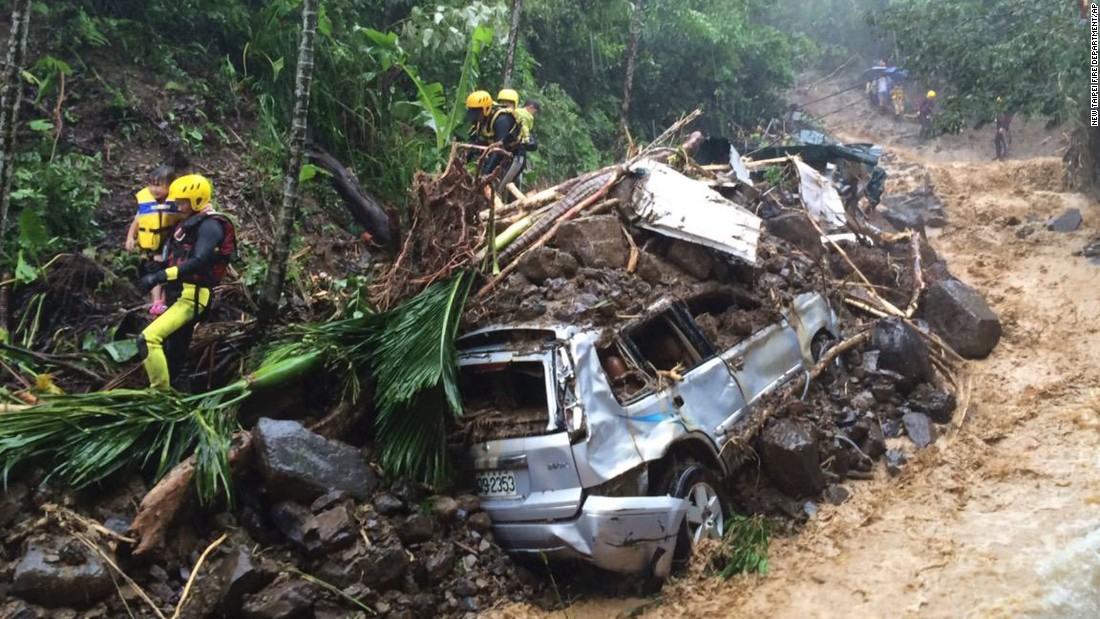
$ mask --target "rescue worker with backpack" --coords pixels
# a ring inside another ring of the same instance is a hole
[[[167,201],[175,203],[184,219],[176,225],[168,242],[166,268],[141,277],[136,284],[138,289],[145,292],[157,285],[164,285],[169,306],[167,310],[144,329],[139,338],[139,349],[143,356],[143,363],[152,388],[166,390],[178,384],[195,325],[210,307],[214,287],[219,284],[236,252],[235,228],[229,219],[211,209],[212,186],[208,179],[197,173],[177,178],[170,186]]]
[[[500,106],[494,118],[494,130],[499,116],[508,115],[514,122],[502,139],[502,147],[513,155],[511,164],[499,183],[498,193],[503,193],[509,183],[514,183],[518,188],[521,184],[521,176],[527,166],[527,152],[537,151],[537,143],[533,134],[534,116],[539,110],[539,102],[531,100],[526,101],[523,107],[519,107],[519,96],[517,91],[505,87],[498,94],[497,99]]]

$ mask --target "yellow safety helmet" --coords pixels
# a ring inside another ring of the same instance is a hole
[[[466,107],[469,109],[479,109],[486,113],[487,113],[491,110],[493,102],[492,98],[489,92],[482,90],[478,90],[469,94],[466,99]]]
[[[200,174],[191,174],[180,177],[171,183],[166,201],[178,203],[182,200],[188,201],[193,211],[200,212],[206,209],[210,204],[212,192],[212,186],[209,180]]]
[[[519,106],[519,94],[515,89],[505,88],[500,90],[496,98],[500,102],[510,102],[515,106]]]
[[[929,90],[927,93],[927,98],[936,98],[937,94],[934,90]]]

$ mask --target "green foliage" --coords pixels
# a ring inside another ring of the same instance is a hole
[[[941,110],[936,122],[938,129],[957,130],[974,122],[985,123],[1007,110],[1056,122],[1077,118],[1087,94],[1087,66],[1081,59],[1080,47],[1084,30],[1073,3],[1033,3],[1020,0],[1000,4],[992,11],[989,4],[975,0],[960,0],[950,3],[927,0],[892,0],[887,10],[871,14],[867,21],[884,37],[895,37],[905,66],[938,91]]]
[[[51,160],[43,153],[51,147],[44,142],[38,150],[17,154],[13,180],[12,203],[12,216],[19,224],[12,243],[5,246],[22,252],[30,259],[76,244],[83,245],[95,240],[101,235],[93,217],[100,200],[108,192],[103,184],[102,161],[99,152],[91,156],[75,153],[59,154]]]
[[[770,527],[768,522],[761,514],[748,517],[735,514],[726,523],[726,533],[719,548],[711,558],[710,563],[711,567],[718,576],[727,579],[736,574],[749,573],[767,574]]]

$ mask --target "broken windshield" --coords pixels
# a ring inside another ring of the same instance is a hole
[[[464,411],[461,422],[473,441],[523,436],[539,435],[558,430],[550,411],[557,408],[548,404],[549,389],[544,362],[537,360],[463,365],[460,369],[459,384]]]

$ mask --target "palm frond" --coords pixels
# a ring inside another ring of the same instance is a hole
[[[395,309],[379,317],[372,325],[366,337],[372,348],[371,366],[376,382],[376,400],[378,407],[377,434],[384,469],[395,475],[407,475],[434,485],[442,484],[449,472],[446,451],[446,414],[459,415],[461,410],[457,381],[456,353],[454,343],[461,315],[473,279],[469,273],[462,273],[449,281],[436,283]]]

